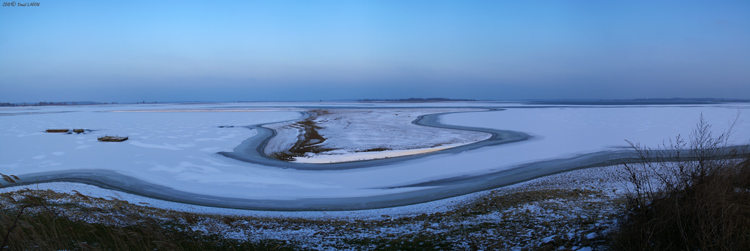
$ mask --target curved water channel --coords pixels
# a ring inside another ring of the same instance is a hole
[[[327,198],[284,200],[236,198],[200,194],[181,191],[128,176],[110,170],[92,169],[70,170],[19,175],[22,182],[4,185],[13,186],[52,182],[77,182],[167,201],[206,206],[242,209],[279,211],[363,210],[407,205],[447,198],[509,185],[548,175],[577,169],[642,161],[634,157],[632,149],[590,153],[568,158],[541,161],[520,165],[504,170],[468,176],[462,176],[404,185],[396,187],[383,187],[378,189],[390,189],[408,187],[420,187],[420,190],[383,195],[341,198]],[[278,160],[265,156],[263,149],[270,138],[275,136],[275,131],[258,125],[248,127],[257,130],[258,134],[243,142],[231,152],[220,152],[221,155],[243,161],[269,166],[302,170],[341,170],[372,167],[417,159],[428,155],[458,153],[475,149],[526,140],[531,137],[524,133],[511,131],[440,124],[438,117],[447,113],[422,115],[411,123],[424,126],[484,132],[492,134],[489,139],[466,145],[431,153],[385,159],[326,164],[295,163]]]
[[[276,131],[259,125],[247,126],[251,129],[257,130],[258,134],[244,141],[231,152],[218,152],[223,156],[246,162],[268,166],[301,170],[342,170],[371,167],[392,164],[438,154],[449,154],[458,153],[483,147],[498,145],[526,140],[531,138],[530,135],[520,132],[473,127],[446,125],[439,123],[439,116],[458,112],[448,112],[423,115],[412,121],[412,124],[438,128],[464,130],[488,133],[492,136],[488,139],[464,145],[438,151],[420,154],[383,159],[379,159],[345,162],[319,164],[315,163],[303,163],[283,161],[267,156],[264,152],[267,142],[276,135]],[[311,115],[303,111],[303,116],[299,119],[305,119]],[[504,109],[489,109],[489,111],[498,111]]]

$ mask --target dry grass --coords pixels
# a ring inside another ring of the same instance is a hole
[[[69,194],[43,190],[22,190],[0,194],[0,204],[3,208],[0,217],[0,234],[10,233],[6,248],[13,250],[41,249],[46,250],[243,250],[261,249],[265,250],[286,249],[300,250],[309,247],[315,249],[393,250],[438,249],[452,250],[477,248],[503,250],[516,246],[535,246],[538,239],[561,232],[577,234],[574,239],[561,234],[563,241],[560,245],[576,246],[576,239],[588,232],[606,218],[614,219],[612,205],[601,192],[587,189],[561,189],[531,185],[527,187],[494,191],[464,202],[448,211],[411,215],[378,217],[367,219],[314,219],[217,215],[189,213],[158,209],[133,204],[113,198],[106,199],[86,196],[76,192]],[[233,240],[224,233],[245,233],[244,238]],[[549,212],[568,215],[551,217]],[[562,213],[578,207],[575,213]],[[537,209],[528,212],[528,204]],[[281,237],[289,234],[295,237]]]
[[[251,242],[229,239],[216,233],[208,233],[193,230],[190,225],[195,223],[203,216],[194,214],[153,209],[128,203],[120,200],[88,197],[78,193],[72,195],[38,190],[22,190],[1,194],[3,207],[0,213],[0,227],[2,231],[3,243],[0,250],[300,250],[287,243],[273,240],[265,240]]]
[[[746,250],[750,245],[750,155],[741,155],[736,151],[726,151],[728,133],[713,136],[709,126],[702,117],[688,143],[679,138],[661,148],[671,151],[653,156],[648,149],[634,146],[643,162],[631,165],[625,165],[623,177],[632,184],[633,192],[629,197],[629,212],[617,237],[614,246],[621,250]]]
[[[684,189],[665,192],[662,196],[640,206],[641,203],[631,200],[629,209],[631,213],[616,240],[617,246],[622,250],[744,250],[750,246],[750,189],[750,163],[746,159],[743,163],[730,166],[723,166],[720,171],[716,171],[702,178]]]
[[[292,127],[299,128],[302,132],[302,134],[291,148],[284,151],[271,154],[273,158],[286,161],[292,161],[297,157],[305,156],[306,153],[318,153],[333,150],[333,149],[320,147],[318,144],[323,143],[326,139],[318,133],[318,130],[323,128],[316,124],[315,119],[321,115],[330,114],[330,112],[326,110],[317,109],[310,111],[311,116],[305,120],[299,121],[291,125]]]

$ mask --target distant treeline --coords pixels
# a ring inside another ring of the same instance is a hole
[[[361,99],[358,101],[365,102],[384,102],[382,101],[389,102],[431,102],[452,101],[477,101],[473,99],[460,99],[438,98],[408,98],[406,99]]]
[[[27,102],[19,103],[0,103],[0,107],[15,106],[47,106],[58,105],[56,106],[63,105],[83,105],[104,104],[109,104],[111,103],[106,103],[94,102],[86,101],[82,101],[78,102],[48,102],[26,103]],[[116,102],[112,102],[111,104],[117,104],[116,103]]]
[[[655,105],[664,104],[717,104],[722,103],[745,102],[750,102],[748,99],[735,99],[713,98],[648,98],[644,99],[623,99],[601,100],[546,100],[528,101],[529,103],[540,104],[552,104],[575,105],[646,105],[651,104]]]

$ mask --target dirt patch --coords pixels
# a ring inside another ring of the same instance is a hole
[[[374,148],[358,151],[356,152],[376,152],[392,150],[393,149],[380,147],[378,148]]]
[[[289,126],[302,130],[302,132],[298,137],[298,139],[290,149],[284,151],[271,154],[273,158],[285,161],[292,161],[297,157],[301,157],[308,153],[317,153],[334,150],[335,149],[316,146],[326,141],[326,138],[319,134],[318,130],[324,128],[320,126],[314,121],[321,115],[331,114],[329,111],[320,109],[310,111],[311,116],[304,120],[295,123]]]
[[[49,133],[66,133],[70,131],[69,129],[47,129],[46,132]]]

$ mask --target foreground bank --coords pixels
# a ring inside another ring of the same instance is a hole
[[[625,185],[617,176],[618,166],[585,169],[549,176],[511,186],[410,207],[344,212],[306,212],[273,213],[253,211],[227,211],[223,214],[204,214],[158,209],[146,204],[135,205],[116,198],[123,195],[113,192],[109,198],[89,197],[76,190],[60,194],[49,190],[27,191],[20,189],[2,196],[5,213],[2,229],[10,229],[15,215],[10,214],[31,203],[37,203],[26,209],[28,215],[44,215],[52,213],[67,220],[55,220],[55,224],[72,224],[81,229],[107,229],[112,233],[122,232],[134,235],[150,235],[139,242],[128,240],[99,240],[71,237],[79,242],[61,242],[68,234],[60,233],[60,242],[36,240],[21,235],[50,222],[38,222],[37,218],[22,218],[26,223],[19,224],[12,237],[17,238],[13,244],[26,246],[35,245],[52,249],[71,249],[85,245],[106,249],[127,243],[134,248],[211,249],[248,248],[277,249],[341,249],[364,250],[391,249],[496,249],[505,250],[554,246],[574,250],[588,246],[606,248],[606,241],[624,208]],[[159,240],[160,236],[171,239]]]

